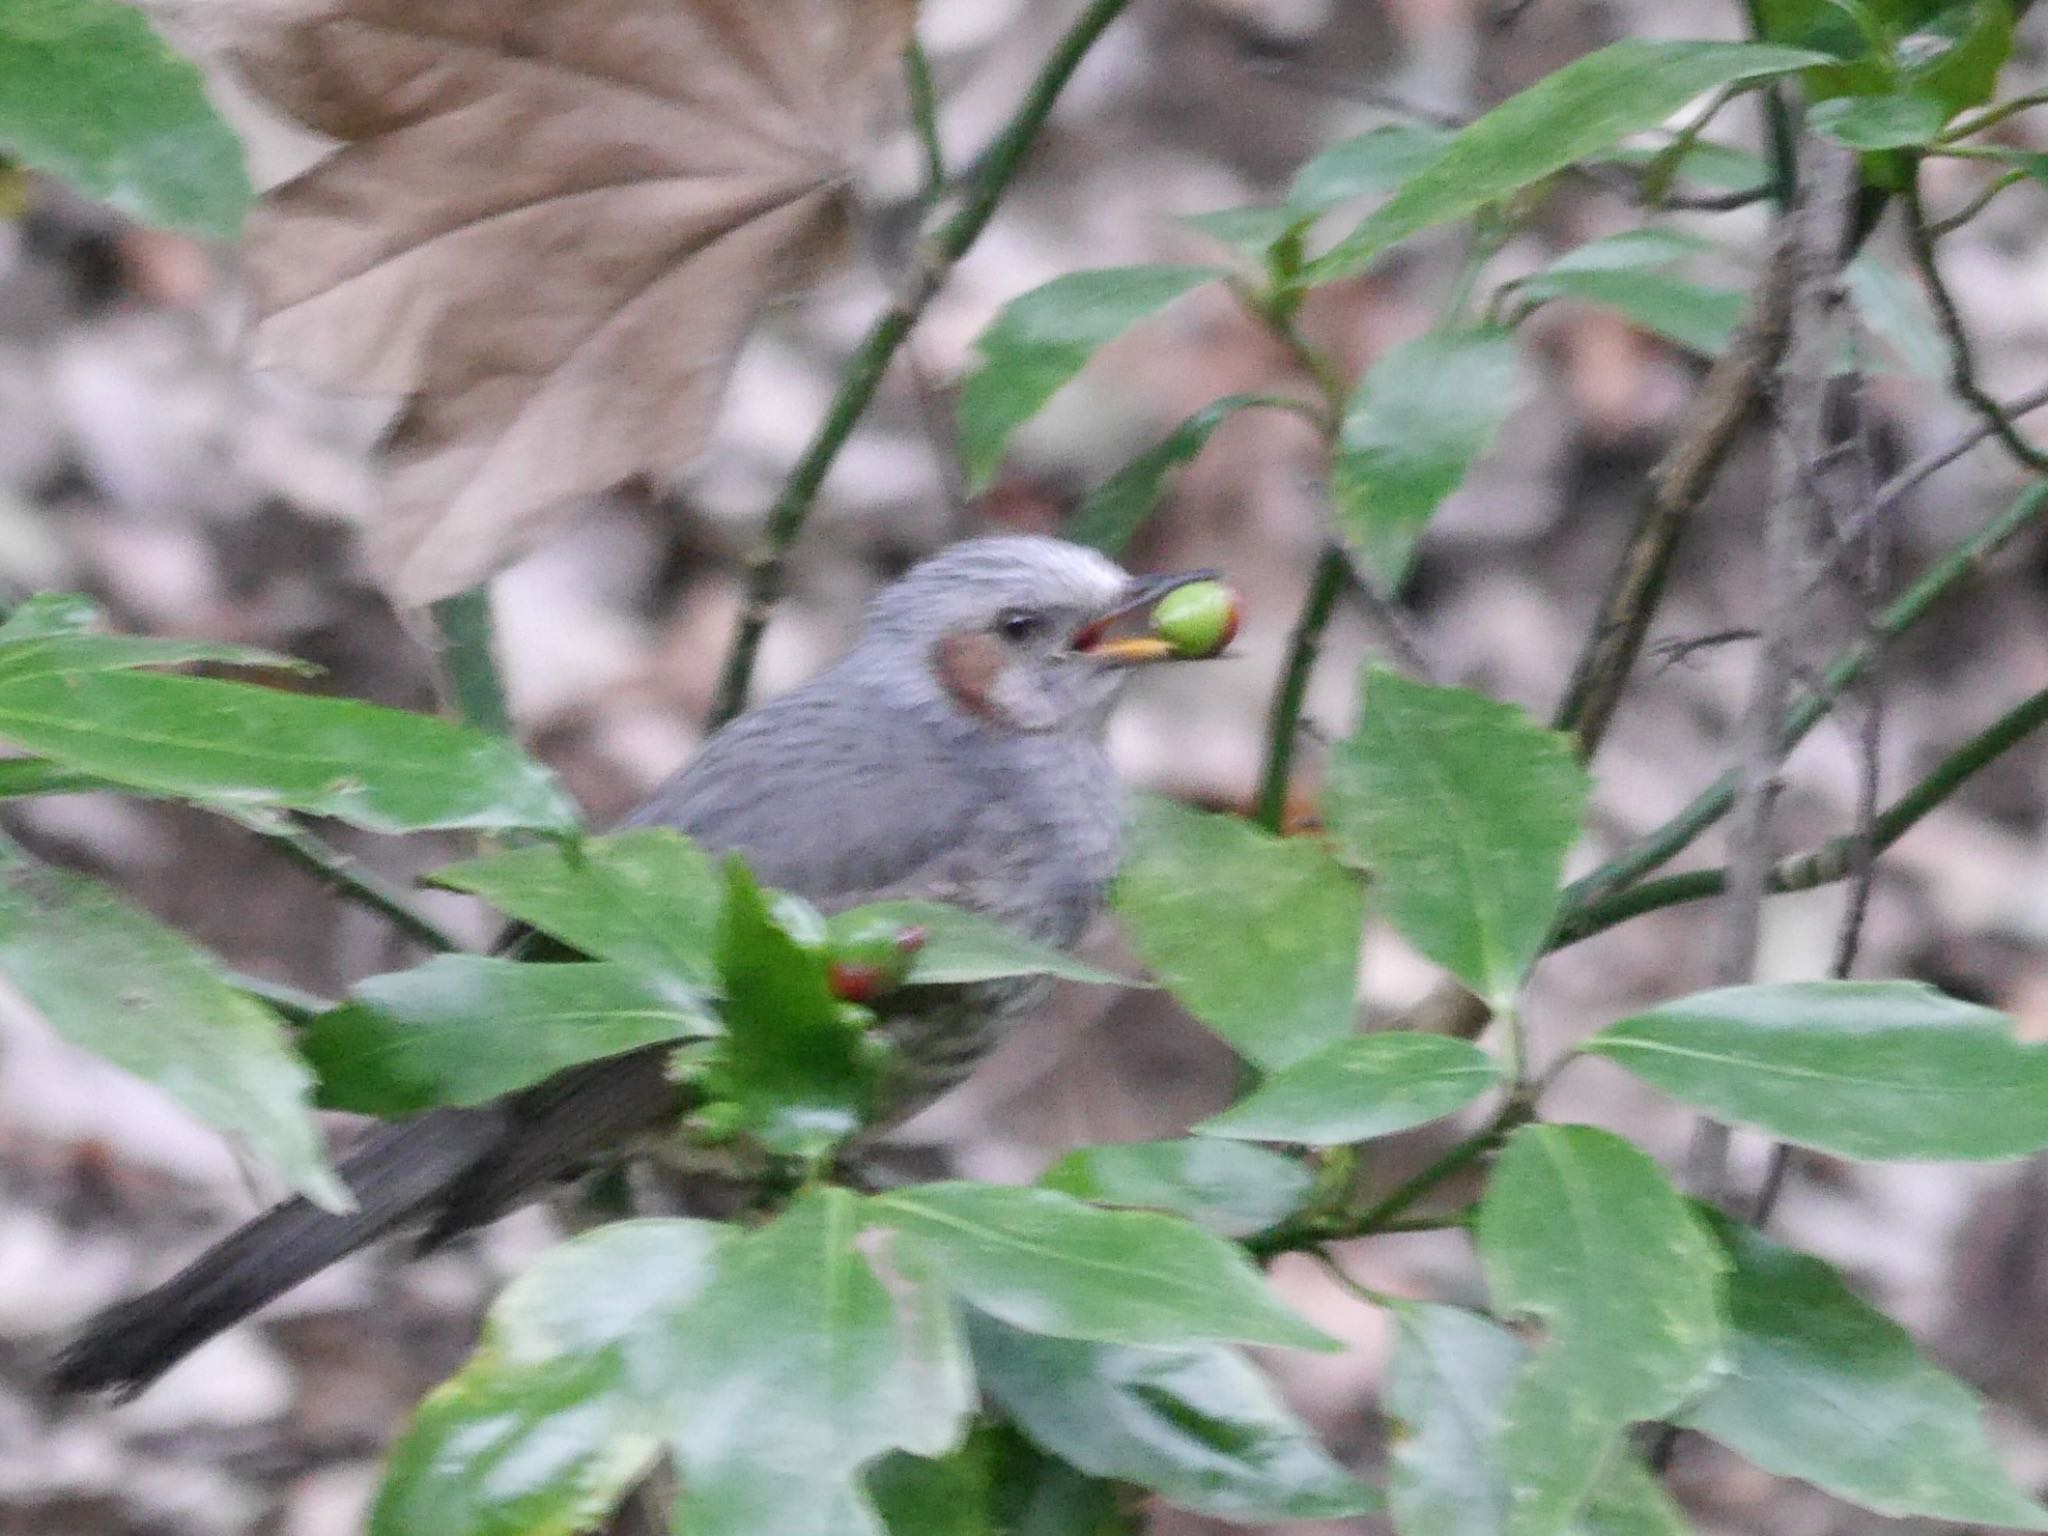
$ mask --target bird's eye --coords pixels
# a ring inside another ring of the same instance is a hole
[[[995,629],[1005,640],[1015,644],[1029,643],[1045,633],[1048,622],[1044,614],[1028,609],[1012,608],[1001,611],[996,620]]]

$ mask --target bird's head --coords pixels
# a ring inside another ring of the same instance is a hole
[[[1134,577],[1096,551],[1054,538],[1010,535],[981,538],[958,544],[918,564],[880,595],[855,657],[924,707],[936,708],[985,726],[1025,733],[1097,730],[1133,666],[1174,658],[1170,649],[1157,641],[1114,638],[1117,621],[1140,613],[1172,589],[1216,573],[1194,572],[1162,577]]]

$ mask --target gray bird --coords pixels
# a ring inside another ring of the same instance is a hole
[[[1100,910],[1119,859],[1123,799],[1102,741],[1106,718],[1132,665],[1169,657],[1159,641],[1109,638],[1113,622],[1208,572],[1139,580],[1092,550],[1048,538],[1007,536],[968,541],[921,563],[882,593],[855,648],[819,677],[730,723],[625,822],[677,828],[714,853],[739,852],[763,883],[797,893],[828,911],[875,900],[921,898],[960,904],[1052,946],[1071,947]],[[485,1107],[438,1110],[377,1132],[341,1166],[359,1209],[339,1216],[295,1198],[248,1222],[156,1289],[102,1313],[60,1356],[50,1376],[58,1391],[138,1390],[204,1341],[343,1256],[400,1226],[423,1225],[429,1245],[538,1197],[550,1183],[675,1122],[685,1106],[664,1071],[665,1046],[577,1067]],[[1042,994],[1042,983],[1011,981],[899,992],[882,1020],[898,1047],[888,1113],[899,1120],[965,1077],[1003,1023]]]

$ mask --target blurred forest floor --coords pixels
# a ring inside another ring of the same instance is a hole
[[[845,645],[874,586],[933,545],[976,528],[1056,530],[1076,495],[1214,396],[1288,385],[1290,362],[1212,291],[1114,346],[1028,430],[997,489],[961,507],[944,392],[999,303],[1074,267],[1216,256],[1177,216],[1274,198],[1313,150],[1388,118],[1390,99],[1461,118],[1618,34],[1730,36],[1736,6],[1456,0],[1146,0],[1090,59],[993,228],[934,309],[831,481],[757,675],[763,691],[800,679]],[[460,1361],[492,1289],[549,1235],[534,1212],[418,1263],[397,1244],[321,1277],[121,1410],[54,1416],[28,1383],[40,1341],[167,1270],[262,1201],[223,1148],[154,1094],[48,1036],[12,998],[0,998],[0,1536],[340,1536],[359,1529],[381,1445],[419,1395]],[[0,588],[88,590],[131,629],[259,643],[316,660],[333,691],[416,708],[435,704],[431,652],[366,582],[352,532],[372,500],[376,407],[326,401],[232,361],[240,304],[232,253],[132,228],[39,184],[26,215],[0,226]],[[602,823],[692,751],[738,601],[738,559],[883,288],[872,275],[849,277],[781,315],[744,358],[714,449],[680,477],[610,497],[496,583],[501,645],[520,729]],[[1703,365],[1600,310],[1556,305],[1537,320],[1536,368],[1502,442],[1438,520],[1402,610],[1433,671],[1548,713],[1671,426]],[[1857,1168],[1801,1157],[1779,1217],[1786,1239],[1829,1257],[1995,1401],[1996,1427],[2022,1483],[2048,1484],[2048,1167]],[[1284,413],[1248,413],[1223,428],[1129,557],[1135,566],[1224,565],[1250,603],[1237,661],[1144,682],[1114,738],[1134,782],[1213,805],[1243,804],[1254,780],[1265,703],[1320,530],[1308,432]],[[1158,994],[1072,991],[912,1134],[978,1176],[1026,1178],[1064,1146],[1175,1134],[1230,1094],[1233,1060]],[[234,826],[170,808],[78,796],[10,807],[12,829],[49,855],[106,876],[245,970],[330,994],[410,958],[404,944]],[[1860,973],[1922,977],[2015,1014],[2028,1038],[2048,1038],[2048,738],[2010,754],[1886,856]],[[1689,539],[1645,663],[1602,760],[1586,863],[1673,812],[1724,762],[1752,656],[1741,638],[1685,649],[1753,621],[1768,445],[1757,431]],[[1885,778],[1893,790],[2048,675],[2048,549],[2036,535],[1893,652],[1883,670]],[[1944,248],[1997,394],[2048,378],[2048,191],[2014,190]],[[1552,1052],[1639,1002],[1706,984],[1711,918],[1703,907],[1638,921],[1546,964],[1527,1015],[1540,1052]],[[1004,116],[1068,7],[1017,0],[929,0],[925,17],[951,144],[980,144]],[[1375,1401],[1385,1323],[1304,1265],[1279,1272],[1298,1305],[1358,1346],[1340,1358],[1274,1362],[1289,1392],[1354,1463],[1385,1455]],[[1353,370],[1432,323],[1458,266],[1454,237],[1435,236],[1371,276],[1316,295],[1304,323]],[[1813,1536],[1894,1528],[1688,1443],[1676,1480],[1701,1530]],[[1992,450],[1978,450],[1902,509],[1893,537],[1902,573],[2003,506],[2017,482]],[[1850,824],[1860,715],[1853,705],[1800,748],[1783,803],[1788,846],[1805,846]],[[1967,426],[1935,378],[1901,369],[1873,380],[1880,466],[1899,463]],[[1379,1238],[1346,1258],[1384,1291],[1470,1296],[1479,1280],[1460,1238]],[[1687,1126],[1619,1074],[1591,1064],[1566,1080],[1566,1113],[1617,1125],[1675,1155]],[[1766,913],[1765,979],[1823,972],[1841,896],[1777,899]],[[1626,216],[1599,187],[1566,184],[1500,263],[1524,271]],[[1343,732],[1372,632],[1353,615],[1334,631],[1308,711],[1324,736]],[[1376,935],[1365,979],[1375,1009],[1399,1008],[1428,989],[1428,969]],[[460,853],[457,842],[354,840],[355,852],[398,877]],[[1679,220],[1753,263],[1767,216],[1753,210]],[[1440,1126],[1392,1144],[1385,1176],[1418,1166],[1453,1130]],[[480,939],[486,915],[438,896],[435,910]],[[907,188],[916,172],[908,144],[881,172]],[[1153,1528],[1185,1536],[1209,1525],[1168,1513]],[[2031,26],[2031,73],[2038,84],[2048,27]]]

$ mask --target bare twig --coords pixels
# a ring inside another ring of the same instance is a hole
[[[983,231],[1068,81],[1095,41],[1126,9],[1130,0],[1094,0],[1057,44],[1013,116],[979,162],[958,207],[922,244],[902,293],[878,316],[857,348],[826,415],[793,468],[767,519],[762,541],[749,562],[747,591],[709,717],[714,726],[733,718],[744,707],[759,644],[781,591],[784,567],[833,462],[867,408],[894,355],[953,268]]]

